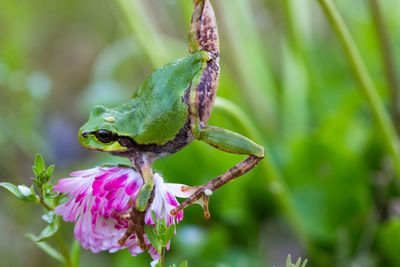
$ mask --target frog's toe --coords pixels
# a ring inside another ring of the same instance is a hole
[[[181,190],[184,192],[188,192],[193,191],[194,193],[187,199],[181,204],[177,207],[171,210],[170,214],[174,216],[176,215],[182,210],[187,207],[193,204],[200,204],[203,208],[204,213],[204,217],[208,219],[210,216],[208,204],[209,202],[209,198],[213,192],[212,191],[212,190],[203,185],[204,186],[196,186],[194,187],[184,186],[183,185]]]
[[[121,246],[125,245],[126,242],[134,233],[136,237],[139,245],[142,250],[147,250],[147,246],[145,242],[144,235],[144,231],[145,213],[143,212],[139,212],[135,210],[134,210],[129,214],[121,214],[120,217],[125,219],[128,220],[128,227],[124,235],[118,242]]]

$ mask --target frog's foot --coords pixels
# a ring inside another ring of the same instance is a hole
[[[215,55],[219,55],[219,39],[216,21],[214,11],[212,6],[209,0],[193,0],[194,4],[194,10],[190,26],[189,33],[189,49],[191,53],[200,50],[207,51]]]
[[[125,233],[124,235],[118,242],[121,246],[125,244],[128,239],[133,235],[131,234],[135,234],[137,239],[138,239],[139,245],[142,250],[146,250],[147,249],[147,245],[145,243],[144,236],[144,232],[145,212],[140,212],[133,209],[132,212],[121,215],[120,217],[128,220],[128,228]]]
[[[264,157],[263,152],[263,148],[259,147],[260,151],[258,155],[251,155],[247,158],[230,169],[223,174],[211,180],[205,184],[201,186],[194,187],[182,186],[181,191],[184,192],[188,192],[193,191],[190,197],[184,201],[181,205],[171,211],[171,215],[175,216],[177,213],[193,203],[198,203],[202,205],[204,211],[204,215],[207,219],[210,217],[208,205],[209,198],[214,191],[225,184],[248,172],[250,170]],[[258,148],[258,145],[255,146]]]
[[[209,207],[208,209],[209,198],[213,192],[208,184],[204,184],[206,185],[190,187],[188,186],[182,186],[181,191],[184,192],[193,192],[192,195],[176,208],[172,209],[170,213],[174,216],[176,215],[182,210],[188,206],[195,203],[199,204],[203,207],[204,213],[204,217],[208,219],[209,217],[210,219]]]

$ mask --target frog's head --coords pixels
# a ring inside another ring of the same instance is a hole
[[[87,122],[80,128],[79,132],[78,139],[81,145],[87,148],[101,151],[114,152],[121,152],[127,150],[127,147],[122,145],[125,144],[121,140],[117,128],[119,116],[118,111],[111,109],[106,108],[102,106],[97,106],[93,108],[90,114],[88,122]]]

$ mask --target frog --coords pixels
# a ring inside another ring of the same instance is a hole
[[[142,250],[146,249],[144,238],[144,217],[154,198],[155,187],[152,166],[155,160],[175,153],[196,140],[202,141],[220,150],[230,153],[248,155],[245,159],[217,177],[200,186],[183,186],[181,190],[191,195],[170,213],[175,216],[183,209],[195,203],[201,203],[206,218],[210,217],[208,204],[211,194],[217,189],[253,169],[264,157],[264,148],[250,139],[235,132],[214,126],[207,126],[213,107],[218,87],[220,72],[219,59],[220,55],[219,46],[219,37],[214,10],[209,0],[193,0],[194,7],[188,35],[189,55],[183,58],[175,60],[153,71],[135,93],[130,101],[119,106],[111,108],[96,106],[90,111],[89,120],[79,129],[78,138],[81,145],[89,149],[106,152],[116,156],[129,158],[135,168],[141,175],[143,182],[136,199],[129,214],[124,214],[124,219],[128,220],[128,229],[119,242],[122,246],[131,235],[135,235]]]

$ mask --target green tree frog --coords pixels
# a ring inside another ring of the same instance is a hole
[[[129,102],[114,108],[106,108],[102,106],[95,106],[90,114],[88,122],[81,127],[79,133],[79,141],[84,147],[99,151],[105,151],[117,156],[128,157],[142,176],[144,182],[140,190],[129,217],[129,227],[124,237],[119,241],[122,245],[134,232],[144,250],[143,223],[145,213],[151,204],[154,196],[154,186],[152,164],[156,159],[173,154],[189,144],[195,139],[203,141],[216,148],[227,152],[248,155],[248,157],[221,175],[200,186],[182,188],[183,192],[191,190],[193,194],[177,208],[171,211],[172,215],[176,215],[179,211],[196,202],[201,201],[205,217],[209,218],[208,201],[209,197],[213,191],[230,181],[244,174],[253,168],[264,156],[264,148],[249,139],[234,132],[213,126],[206,126],[212,110],[217,91],[219,75],[219,39],[214,12],[209,0],[194,0],[194,10],[189,31],[189,56],[173,61],[168,64],[157,69],[148,77]]]

